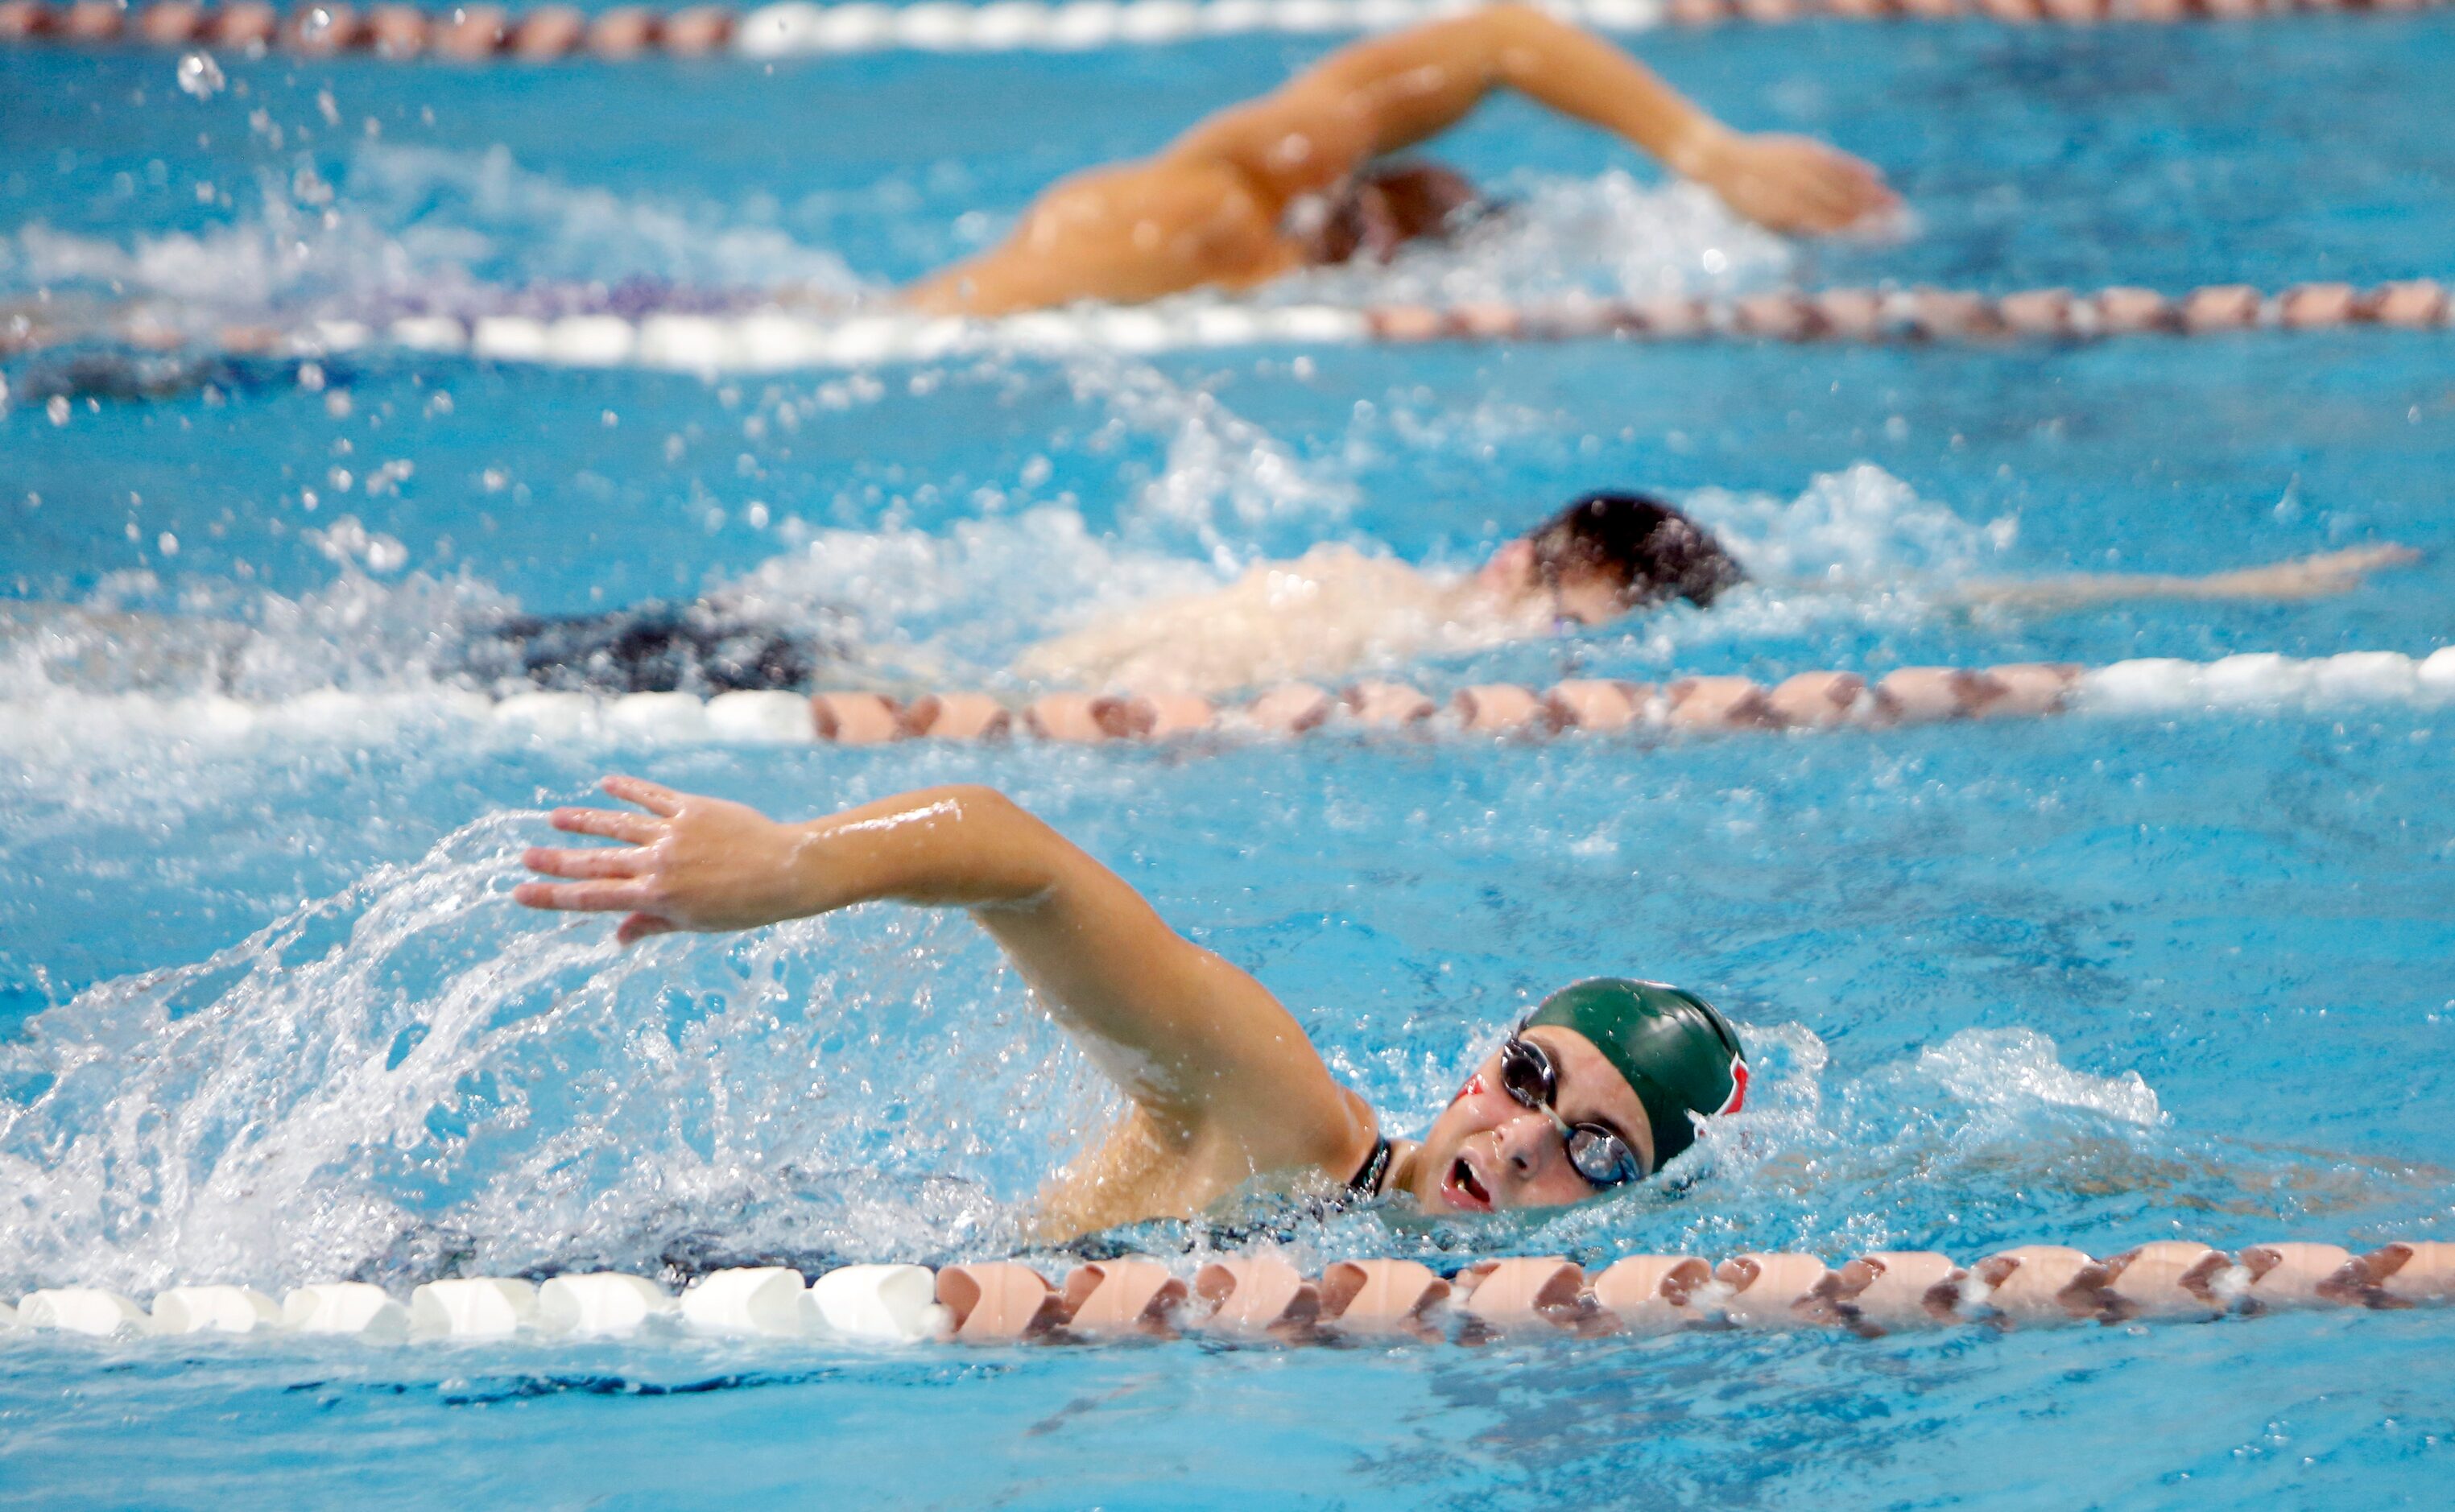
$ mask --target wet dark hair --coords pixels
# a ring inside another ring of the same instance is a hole
[[[1709,531],[1674,507],[1635,494],[1595,493],[1582,496],[1529,535],[1536,573],[1545,586],[1555,586],[1570,572],[1600,573],[1616,584],[1624,608],[1634,609],[1678,597],[1707,608],[1723,590],[1746,580],[1746,573]]]
[[[1415,162],[1374,164],[1349,178],[1330,199],[1324,221],[1307,236],[1309,260],[1317,265],[1345,263],[1362,252],[1386,264],[1408,240],[1442,237],[1495,209],[1463,174],[1438,165]]]

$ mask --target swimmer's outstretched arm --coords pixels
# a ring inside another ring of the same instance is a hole
[[[2361,586],[2370,572],[2419,560],[2419,554],[2401,545],[2388,544],[2312,555],[2255,568],[2201,575],[2141,574],[2077,575],[2033,581],[1970,584],[1960,591],[1961,600],[1969,606],[2054,611],[2121,601],[2154,599],[2208,600],[2296,600],[2344,593]]]
[[[1328,192],[1373,158],[1427,140],[1463,119],[1490,92],[1511,88],[1555,111],[1613,132],[1680,174],[1707,185],[1738,213],[1782,232],[1832,232],[1896,208],[1898,202],[1868,164],[1805,137],[1738,133],[1715,121],[1619,49],[1525,6],[1500,4],[1344,48],[1272,93],[1209,115],[1145,162],[1089,169],[1040,195],[1003,244],[915,282],[902,297],[927,312],[993,315],[1083,299],[1146,300],[1211,282],[1245,287],[1302,267],[1307,252],[1282,227],[1287,209],[1300,198]]]
[[[514,897],[533,908],[622,913],[618,937],[627,943],[665,932],[741,930],[879,900],[966,909],[1000,942],[1056,1018],[1137,1106],[1163,1145],[1188,1159],[1216,1163],[1222,1191],[1259,1172],[1314,1167],[1343,1176],[1361,1163],[1375,1136],[1370,1110],[1336,1082],[1291,1015],[1251,976],[1174,933],[1126,882],[998,792],[975,785],[923,789],[801,824],[781,824],[741,804],[677,792],[638,778],[610,776],[603,789],[648,812],[559,808],[551,816],[556,829],[619,841],[614,848],[532,848],[525,863],[562,881],[522,883]]]
[[[1737,212],[1781,232],[1832,232],[1898,205],[1874,168],[1809,138],[1737,133],[1706,113],[1617,47],[1527,6],[1504,3],[1348,46],[1268,96],[1212,116],[1181,137],[1161,159],[1224,159],[1288,195],[1324,188],[1373,157],[1418,144],[1458,123],[1493,91],[1510,88],[1560,113],[1611,131],[1676,172],[1711,187]]]

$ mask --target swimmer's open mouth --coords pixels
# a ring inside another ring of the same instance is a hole
[[[1442,1184],[1441,1195],[1451,1205],[1467,1211],[1491,1212],[1493,1206],[1490,1194],[1477,1178],[1469,1160],[1462,1154],[1452,1163]]]

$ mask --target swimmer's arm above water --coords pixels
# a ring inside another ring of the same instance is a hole
[[[1875,170],[1855,158],[1804,137],[1735,132],[1713,118],[1620,49],[1526,5],[1502,4],[1346,47],[1271,94],[1211,117],[1180,138],[1161,159],[1228,161],[1286,197],[1323,190],[1372,158],[1424,142],[1462,120],[1491,92],[1509,88],[1553,111],[1610,131],[1681,175],[1708,185],[1738,213],[1782,232],[1832,232],[1898,205]]]
[[[2341,594],[2361,586],[2369,572],[2417,561],[2420,554],[2400,545],[2389,544],[2312,555],[2254,568],[2200,575],[2147,574],[2076,575],[2023,582],[1979,583],[1965,586],[1958,596],[1971,607],[2055,611],[2115,602],[2150,599],[2288,601]]]
[[[1003,244],[922,279],[903,292],[905,302],[927,312],[995,315],[1089,298],[1135,302],[1211,283],[1246,288],[1304,266],[1309,252],[1283,225],[1288,208],[1304,196],[1326,194],[1377,156],[1423,142],[1465,118],[1485,96],[1503,87],[1611,132],[1713,190],[1738,213],[1783,232],[1832,232],[1898,205],[1868,164],[1804,137],[1735,132],[1705,113],[1624,52],[1527,6],[1497,5],[1344,48],[1274,92],[1208,116],[1147,160],[1090,168],[1043,192]]]
[[[666,932],[741,930],[881,900],[968,909],[1013,958],[1052,1013],[1172,1146],[1215,1148],[1233,1173],[1313,1166],[1346,1175],[1370,1148],[1374,1126],[1365,1107],[1334,1080],[1291,1015],[1251,976],[1176,935],[1126,881],[1002,795],[974,785],[923,789],[801,824],[779,824],[746,806],[616,776],[603,788],[648,812],[559,808],[551,818],[558,830],[619,840],[615,848],[531,849],[526,864],[561,881],[522,883],[514,896],[532,908],[623,913],[618,936],[625,943]]]

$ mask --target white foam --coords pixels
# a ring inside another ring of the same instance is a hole
[[[584,1337],[619,1336],[634,1333],[655,1320],[677,1315],[679,1302],[654,1282],[642,1277],[611,1272],[557,1276],[546,1280],[538,1291],[538,1317],[541,1328]]]
[[[284,1297],[281,1319],[286,1329],[302,1334],[352,1336],[394,1343],[407,1339],[411,1323],[410,1311],[377,1286],[363,1282],[315,1282],[293,1289]]]
[[[2238,1306],[2248,1298],[2255,1279],[2249,1268],[2238,1262],[2222,1267],[2207,1279],[2208,1289],[2227,1310]]]
[[[1948,1091],[1974,1108],[2016,1114],[2040,1105],[2083,1109],[2116,1120],[2145,1126],[2159,1124],[2164,1118],[2155,1093],[2135,1070],[2109,1077],[2095,1077],[2061,1064],[2054,1040],[2030,1029],[1965,1029],[1918,1054],[1918,1070],[1938,1079]]]
[[[184,731],[203,739],[231,740],[242,737],[254,731],[259,722],[258,713],[252,706],[224,695],[214,694],[176,701],[170,710],[170,720]]]
[[[948,1317],[947,1310],[936,1302],[934,1273],[918,1265],[859,1264],[829,1271],[811,1283],[807,1296],[812,1314],[821,1331],[843,1339],[868,1341],[913,1342],[936,1336]]]
[[[801,1272],[785,1267],[743,1267],[718,1271],[703,1277],[681,1295],[681,1315],[694,1330],[710,1333],[797,1337],[806,1332],[810,1319],[804,1297],[807,1287]]]
[[[537,1288],[527,1280],[512,1278],[474,1278],[438,1280],[421,1285],[412,1292],[409,1308],[411,1329],[417,1335],[434,1338],[475,1339],[504,1339],[535,1324],[538,1311]]]
[[[151,1318],[155,1331],[167,1334],[220,1333],[250,1334],[280,1331],[283,1325],[283,1310],[271,1297],[253,1289],[233,1284],[173,1286],[155,1296]]]
[[[92,1287],[67,1287],[37,1290],[19,1300],[19,1320],[25,1327],[103,1337],[151,1332],[151,1319],[134,1301],[117,1292]]]
[[[0,1331],[13,1330],[22,1326],[17,1309],[11,1304],[5,1301],[0,1301]]]

